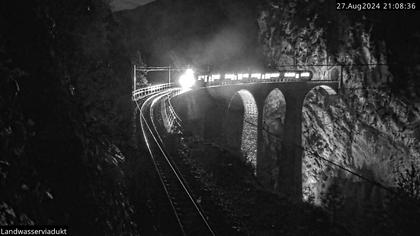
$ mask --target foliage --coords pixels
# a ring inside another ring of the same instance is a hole
[[[409,169],[405,169],[404,173],[399,173],[399,177],[397,180],[398,190],[399,192],[404,194],[408,197],[412,199],[420,201],[420,172],[419,168],[414,165],[414,163],[412,163]]]
[[[137,74],[136,88],[139,88],[144,87],[149,85],[148,81],[146,77],[147,74],[148,73],[140,71],[142,72],[136,72]],[[137,54],[135,59],[133,60],[137,66],[141,67],[145,67],[147,66],[141,53],[139,52],[141,51],[137,51]]]
[[[418,225],[417,220],[420,216],[420,201],[418,193],[420,172],[413,163],[410,167],[399,173],[399,177],[396,179],[397,187],[394,192],[386,191],[386,200],[375,202],[368,198],[358,201],[356,205],[354,200],[350,200],[347,196],[343,195],[341,188],[338,181],[334,179],[327,191],[323,196],[322,203],[329,214],[332,222],[335,224],[340,224],[349,229],[352,235],[409,235],[417,229]],[[371,191],[385,191],[374,186],[364,186],[365,190],[371,188]],[[341,180],[341,183],[345,181]]]
[[[412,163],[410,167],[399,173],[399,176],[396,181],[397,185],[398,185],[396,193],[389,198],[386,215],[390,220],[395,229],[397,235],[408,235],[418,230],[418,220],[420,216],[420,199],[419,193],[420,181],[419,183],[420,176],[420,172],[418,168]]]
[[[322,204],[327,210],[331,217],[331,221],[335,223],[337,216],[338,212],[342,210],[344,201],[344,197],[341,191],[338,181],[333,181],[327,191],[324,194],[321,200]]]
[[[131,117],[130,97],[131,85],[129,60],[125,55],[125,45],[119,38],[119,29],[105,1],[99,0],[52,1],[33,1],[23,4],[12,1],[2,2],[0,10],[0,197],[0,224],[56,224],[69,225],[72,233],[79,234],[108,235],[137,234],[136,226],[132,219],[133,209],[126,196],[125,176],[121,169],[125,159],[123,151],[130,148],[128,144]]]

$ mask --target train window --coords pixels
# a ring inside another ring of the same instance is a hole
[[[249,78],[249,74],[247,73],[245,74],[240,74],[239,77],[240,75],[242,79],[246,79]]]
[[[259,73],[253,73],[252,75],[251,73],[251,78],[260,79],[261,79],[261,74]]]
[[[271,78],[279,78],[280,77],[280,73],[272,73],[271,76]]]
[[[211,75],[212,81],[217,80],[221,79],[220,78],[220,74],[213,74],[215,75]]]
[[[310,76],[310,72],[301,72],[300,75],[302,77],[309,78]]]
[[[296,73],[294,72],[286,72],[284,75],[284,77],[291,78],[296,76]]]
[[[236,80],[236,75],[234,74],[225,74],[225,78],[224,76],[225,79]]]

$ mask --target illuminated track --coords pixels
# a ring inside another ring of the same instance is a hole
[[[169,201],[179,227],[179,232],[174,232],[174,235],[215,235],[214,231],[208,222],[200,207],[197,203],[184,180],[181,174],[173,162],[163,148],[162,140],[159,134],[158,129],[154,122],[154,108],[160,99],[164,98],[172,91],[164,91],[151,96],[144,101],[140,108],[140,121],[144,139],[152,159],[155,168]]]

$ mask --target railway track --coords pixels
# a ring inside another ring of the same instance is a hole
[[[140,122],[144,138],[155,168],[171,206],[173,212],[176,218],[177,226],[177,232],[173,232],[173,235],[215,235],[215,232],[209,223],[207,218],[198,204],[193,194],[177,168],[163,148],[163,143],[153,119],[154,106],[159,99],[167,95],[171,92],[165,91],[151,96],[144,101],[140,108]]]

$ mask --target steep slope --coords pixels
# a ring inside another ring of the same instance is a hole
[[[336,11],[333,1],[266,1],[259,17],[260,38],[266,58],[266,63],[281,69],[289,67],[293,68],[310,69],[320,78],[331,76],[343,80],[343,86],[338,99],[332,99],[320,89],[307,95],[303,112],[303,137],[304,157],[302,165],[304,198],[324,206],[331,203],[331,197],[335,198],[337,204],[344,201],[344,206],[359,212],[366,211],[366,204],[373,206],[382,206],[390,191],[398,187],[398,181],[410,166],[420,168],[420,138],[419,61],[420,49],[418,45],[420,14],[415,12],[344,12]],[[308,67],[304,65],[322,65]],[[340,195],[339,199],[333,194]]]
[[[128,142],[131,112],[130,93],[129,61],[124,55],[124,48],[116,37],[118,31],[109,9],[105,2],[99,0],[66,2],[44,1],[33,1],[25,4],[9,1],[0,4],[0,189],[0,225],[63,225],[69,227],[69,234],[80,235],[138,235],[138,228],[134,220],[133,205],[128,197],[127,178],[123,168],[127,161],[127,155],[132,148]]]

